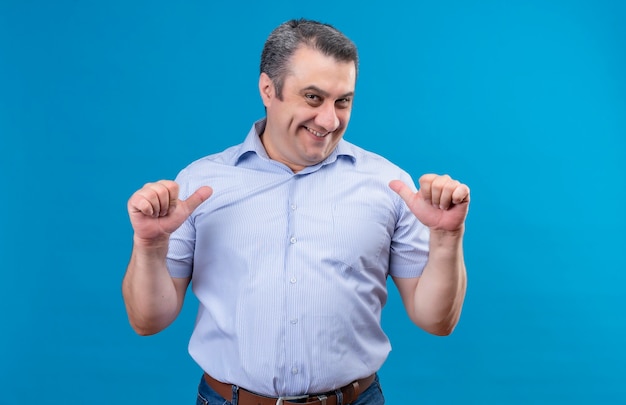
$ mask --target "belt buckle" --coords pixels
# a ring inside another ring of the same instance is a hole
[[[284,400],[285,401],[296,400],[305,399],[309,397],[309,395],[301,395],[299,396],[286,396],[277,398],[276,405],[283,405]]]

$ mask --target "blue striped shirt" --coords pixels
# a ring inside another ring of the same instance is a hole
[[[380,325],[381,311],[387,299],[386,276],[418,277],[428,258],[429,229],[419,223],[400,198],[387,186],[390,180],[399,179],[415,187],[408,174],[383,158],[342,140],[328,158],[295,174],[285,165],[269,159],[259,138],[266,121],[256,122],[243,143],[194,162],[179,173],[177,179],[183,200],[202,185],[210,185],[215,191],[171,237],[167,264],[172,277],[192,277],[192,289],[199,301],[197,321],[189,344],[189,352],[202,369],[217,379],[269,396],[291,395],[326,392],[378,371],[390,352],[390,344]]]

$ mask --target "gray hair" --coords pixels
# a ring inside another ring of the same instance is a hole
[[[301,45],[305,45],[341,62],[354,62],[356,71],[358,72],[358,56],[357,49],[354,43],[342,33],[331,25],[307,19],[295,19],[285,22],[274,29],[265,42],[261,57],[260,72],[267,74],[274,84],[277,96],[282,101],[282,91],[285,79],[288,73],[290,58]]]

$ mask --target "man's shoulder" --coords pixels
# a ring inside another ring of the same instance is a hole
[[[343,139],[339,146],[338,153],[344,155],[351,156],[357,166],[367,167],[371,167],[377,170],[403,171],[400,167],[385,157],[377,153],[359,146],[344,139]]]
[[[260,130],[264,125],[265,120],[259,120],[255,122],[245,138],[242,142],[231,146],[219,152],[207,155],[192,162],[187,166],[186,170],[201,170],[204,168],[214,166],[230,168],[237,165],[248,153],[257,153],[258,145],[258,134]]]
[[[191,171],[202,170],[208,167],[223,166],[234,166],[242,154],[241,150],[242,144],[238,144],[229,147],[220,152],[213,153],[202,157],[188,164],[185,169]]]

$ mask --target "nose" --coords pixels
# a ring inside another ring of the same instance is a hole
[[[340,121],[337,115],[335,106],[333,102],[328,102],[319,107],[318,113],[315,120],[316,124],[323,128],[328,132],[332,132],[336,130],[340,125]]]

